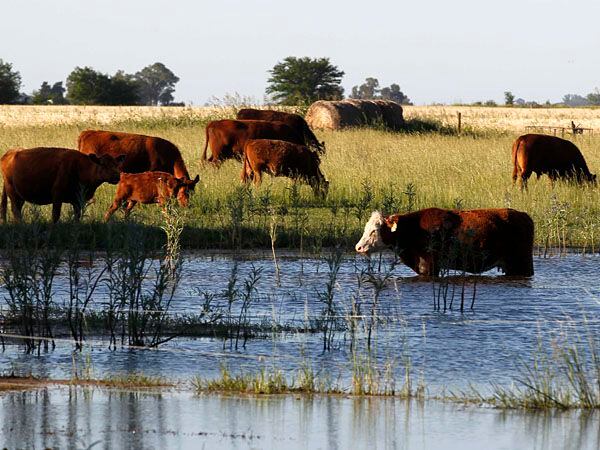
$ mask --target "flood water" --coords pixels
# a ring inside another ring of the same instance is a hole
[[[381,364],[395,361],[401,375],[404,362],[409,356],[413,370],[431,387],[462,387],[466,384],[510,383],[538,349],[579,336],[596,335],[600,327],[600,309],[599,256],[573,254],[563,257],[535,258],[535,276],[530,279],[508,279],[494,272],[465,279],[465,309],[461,314],[459,306],[463,282],[461,278],[453,278],[446,297],[448,307],[454,288],[454,308],[445,312],[434,310],[434,299],[440,285],[416,277],[406,266],[397,266],[391,272],[379,297],[377,308],[378,325],[373,327],[371,344]],[[323,352],[323,333],[285,332],[248,340],[245,347],[232,350],[219,337],[177,338],[155,350],[107,349],[107,342],[99,337],[90,337],[83,352],[73,354],[73,344],[57,340],[57,350],[39,355],[27,355],[15,341],[9,341],[6,350],[0,354],[0,364],[37,375],[62,378],[71,376],[78,363],[90,364],[97,377],[107,373],[136,371],[173,378],[188,379],[196,375],[211,377],[218,374],[220,364],[226,364],[231,368],[252,368],[266,364],[285,370],[292,370],[309,361],[317,368],[328,371],[335,379],[348,373],[351,334],[347,329],[334,333],[331,351]],[[273,261],[266,255],[246,255],[241,259],[230,256],[204,256],[189,253],[183,271],[183,279],[172,305],[173,314],[200,313],[205,293],[215,294],[215,305],[227,303],[222,296],[235,265],[237,265],[237,287],[240,291],[252,268],[263,270],[249,312],[252,321],[293,326],[302,329],[319,318],[324,308],[321,297],[328,279],[329,268],[324,258],[301,258],[294,254],[281,255],[279,259],[280,275],[278,284]],[[367,283],[359,284],[360,273],[367,265],[366,258],[347,256],[343,259],[335,285],[334,301],[337,315],[344,325],[352,311],[352,302],[359,303],[364,320],[359,322],[354,349],[366,349],[366,325],[369,321],[374,289]],[[382,260],[381,273],[385,272],[391,260],[390,256]],[[59,295],[67,289],[58,279],[56,283]],[[475,292],[474,309],[470,309],[474,288]],[[101,300],[91,306],[101,308]],[[240,308],[236,300],[232,309]]]
[[[32,392],[9,393],[0,395],[0,440],[6,448],[89,448],[121,448],[148,449],[152,448],[319,449],[539,449],[596,449],[600,444],[598,414],[567,413],[525,414],[517,412],[502,412],[488,408],[464,407],[431,401],[422,402],[375,398],[313,397],[275,396],[263,398],[210,396],[195,397],[187,393],[142,394],[138,393],[95,391],[87,389],[62,387]]]
[[[335,313],[346,325],[350,314],[361,315],[355,335],[343,326],[333,334],[331,350],[323,351],[323,333],[301,332],[320,318],[324,309],[323,296],[331,272],[325,257],[303,257],[295,253],[278,254],[279,277],[268,252],[241,255],[186,254],[183,277],[171,308],[174,315],[199,314],[206,295],[214,296],[214,307],[227,305],[223,293],[234,271],[241,291],[252,270],[261,272],[250,310],[251,321],[292,327],[295,331],[266,333],[233,350],[218,337],[177,338],[156,349],[108,349],[106,337],[90,336],[82,352],[74,352],[71,342],[58,340],[55,351],[27,355],[19,343],[10,339],[0,357],[0,369],[55,378],[67,378],[85,371],[95,377],[128,372],[141,372],[187,383],[193,376],[216,377],[224,364],[233,372],[275,368],[290,374],[309,363],[317,371],[347,387],[351,376],[352,354],[350,343],[354,338],[353,350],[365,353],[367,348],[366,326],[373,310],[378,320],[371,337],[372,354],[379,366],[392,365],[399,380],[403,379],[406,361],[410,360],[413,379],[424,382],[429,394],[473,385],[485,392],[492,384],[511,385],[540,351],[549,351],[558,344],[597,335],[600,328],[600,256],[572,254],[562,257],[534,258],[535,276],[530,279],[509,279],[493,271],[477,277],[451,277],[446,297],[447,311],[433,309],[441,284],[415,277],[405,265],[388,270],[392,255],[374,260],[378,278],[385,279],[375,310],[373,285],[364,281],[366,258],[344,255],[334,286]],[[598,417],[573,414],[537,415],[500,412],[489,408],[465,407],[434,402],[416,403],[377,399],[271,397],[264,399],[213,397],[193,397],[189,392],[148,395],[53,388],[32,393],[0,394],[3,440],[24,438],[23,423],[36,420],[39,430],[30,437],[31,446],[63,446],[77,436],[83,448],[100,439],[105,449],[126,441],[139,448],[162,447],[214,448],[219,443],[231,448],[429,448],[598,448]],[[68,289],[65,280],[57,279],[57,299]],[[458,310],[464,285],[465,312]],[[101,298],[91,306],[101,308]],[[91,426],[100,419],[104,426]],[[239,311],[238,302],[231,309]]]

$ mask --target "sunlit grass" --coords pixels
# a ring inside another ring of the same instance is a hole
[[[454,108],[462,109],[465,117],[476,114],[481,125],[462,136],[436,133],[392,133],[369,129],[317,132],[318,139],[326,141],[327,151],[321,167],[331,183],[328,199],[323,202],[314,198],[309,187],[301,185],[297,201],[291,198],[291,182],[283,178],[265,178],[262,186],[240,193],[240,162],[228,161],[219,169],[200,164],[200,156],[204,143],[204,125],[208,119],[233,115],[233,110],[224,108],[202,115],[189,108],[167,108],[156,116],[148,116],[145,109],[110,109],[104,128],[161,136],[174,142],[181,150],[191,175],[200,174],[201,179],[186,218],[187,229],[203,229],[194,241],[196,246],[228,247],[232,245],[228,227],[239,226],[253,231],[242,236],[247,242],[242,245],[271,247],[270,228],[274,221],[278,223],[278,245],[298,247],[301,235],[305,246],[333,245],[336,241],[348,245],[360,235],[367,210],[380,208],[390,213],[412,208],[439,207],[485,208],[510,207],[529,212],[536,224],[536,242],[539,247],[576,246],[597,251],[600,228],[600,189],[557,183],[552,189],[546,177],[529,182],[529,190],[523,193],[512,185],[511,148],[513,140],[523,132],[523,125],[532,121],[548,123],[556,119],[569,117],[585,126],[584,119],[600,115],[595,109],[559,109],[477,108],[443,107],[406,107],[407,117],[445,121],[455,113]],[[38,125],[39,118],[28,123],[26,114],[15,119],[17,125],[5,126],[0,134],[0,148],[3,152],[10,147],[59,146],[75,148],[78,133],[86,127],[99,125],[86,109],[62,107],[67,115],[63,124],[49,118],[49,125]],[[585,135],[577,137],[576,143],[582,151],[593,174],[600,171],[600,137]],[[97,190],[96,203],[88,207],[86,221],[100,221],[111,202],[115,187],[105,184]],[[162,224],[161,209],[153,204],[134,210],[134,220],[157,226]],[[231,213],[237,207],[233,199],[241,194],[242,215]],[[69,205],[63,208],[63,220],[71,215]],[[43,218],[49,218],[51,207],[43,207]],[[183,246],[191,244],[184,231]],[[406,195],[408,185],[415,194]],[[499,125],[504,131],[492,131]],[[298,220],[299,211],[306,216]],[[118,212],[114,219],[121,220]]]

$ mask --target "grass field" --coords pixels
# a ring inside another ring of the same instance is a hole
[[[329,195],[325,201],[315,199],[307,186],[297,186],[286,179],[265,177],[261,188],[242,189],[239,179],[240,162],[228,161],[219,170],[200,164],[206,122],[214,118],[232,117],[233,110],[226,108],[34,107],[0,107],[0,148],[2,152],[11,147],[56,146],[75,148],[78,133],[85,128],[101,128],[161,136],[179,145],[191,175],[200,174],[201,181],[187,211],[183,212],[187,226],[181,243],[186,247],[270,247],[273,237],[277,247],[303,247],[308,250],[338,244],[351,247],[360,235],[364,222],[373,209],[382,209],[386,212],[407,211],[431,206],[468,208],[511,207],[528,212],[535,220],[537,245],[541,247],[574,246],[597,251],[600,229],[600,187],[580,187],[558,182],[552,189],[547,178],[530,180],[528,192],[522,193],[511,184],[511,144],[527,125],[569,125],[571,120],[584,127],[600,127],[600,109],[536,109],[453,107],[406,107],[407,119],[435,122],[446,126],[445,132],[413,133],[391,133],[379,130],[363,129],[316,133],[328,146],[321,168],[331,183]],[[96,231],[104,228],[98,223],[111,202],[116,187],[104,184],[97,192],[97,200],[86,212],[85,222]],[[586,134],[575,139],[593,173],[600,172],[600,136]],[[135,208],[133,221],[159,227],[163,220],[159,207],[152,205]],[[465,132],[459,137],[449,129],[455,124],[457,110],[462,112]],[[41,207],[42,216],[46,221],[50,214],[50,207]],[[63,206],[63,221],[71,215],[70,206]],[[34,209],[27,205],[25,212],[30,219]],[[123,216],[117,212],[115,219],[120,222]]]

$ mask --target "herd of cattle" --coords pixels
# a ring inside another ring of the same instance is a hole
[[[59,221],[62,203],[72,204],[76,221],[80,219],[83,206],[92,199],[97,188],[103,183],[117,184],[115,199],[104,217],[107,221],[124,204],[126,216],[136,204],[163,203],[169,198],[175,198],[181,206],[187,206],[190,193],[199,181],[199,176],[191,178],[179,150],[173,143],[159,137],[108,131],[86,130],[78,138],[78,150],[40,147],[28,149],[10,149],[0,159],[4,183],[0,210],[1,220],[6,221],[8,198],[15,222],[22,219],[22,208],[25,202],[41,205],[52,204],[52,221]],[[431,208],[408,214],[384,216],[377,211],[372,214],[356,247],[357,252],[366,254],[393,246],[405,264],[421,275],[435,275],[445,268],[477,273],[496,267],[502,269],[506,275],[533,276],[532,256],[534,233],[533,222],[526,213],[508,209],[487,209],[459,211]],[[217,166],[226,159],[233,158],[242,161],[241,181],[260,184],[263,172],[301,180],[309,184],[317,196],[326,197],[329,185],[320,168],[321,156],[325,151],[325,143],[319,142],[302,116],[278,111],[241,109],[236,120],[221,120],[210,122],[206,128],[206,140],[201,159]],[[513,182],[519,178],[522,190],[532,173],[549,175],[550,179],[565,178],[581,183],[596,183],[596,176],[591,174],[581,152],[572,142],[552,136],[528,134],[516,139],[512,150]],[[432,242],[452,242],[455,255],[451,260],[447,257],[450,250],[447,244],[432,246]],[[208,147],[212,154],[207,157]]]

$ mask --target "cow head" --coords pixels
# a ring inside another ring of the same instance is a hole
[[[120,169],[125,159],[125,155],[121,155],[116,158],[114,158],[109,155],[98,156],[94,154],[89,154],[88,159],[94,163],[93,176],[96,182],[102,183],[103,182],[107,182],[111,184],[118,184],[120,177]]]
[[[391,216],[385,217],[380,211],[374,211],[365,226],[363,235],[354,248],[358,253],[367,254],[376,251],[381,251],[388,247],[392,244],[393,240],[392,234],[396,232],[398,216]]]
[[[177,183],[176,188],[177,195],[177,199],[179,203],[182,207],[187,207],[189,203],[189,197],[191,192],[194,191],[196,185],[199,181],[199,175],[197,175],[193,180],[185,178],[176,178]]]
[[[316,180],[311,180],[311,186],[313,190],[314,195],[324,200],[327,196],[329,188],[329,181],[324,178]]]

